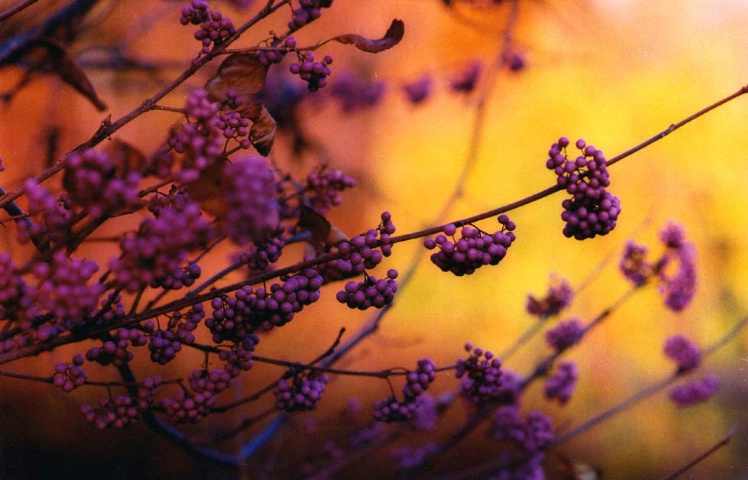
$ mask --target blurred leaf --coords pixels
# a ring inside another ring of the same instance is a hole
[[[232,87],[239,95],[245,98],[261,92],[264,88],[269,65],[265,65],[260,62],[258,54],[254,53],[236,53],[228,56],[220,65],[216,74],[206,83],[205,87],[208,92],[211,101],[222,101],[226,99],[226,91]]]
[[[199,178],[196,181],[186,184],[186,188],[191,198],[198,202],[201,208],[205,211],[218,218],[225,217],[228,207],[223,195],[223,178],[222,171],[227,162],[227,158],[223,158],[222,160],[215,162],[202,171]]]
[[[398,44],[402,39],[404,35],[404,23],[400,20],[394,19],[383,38],[374,40],[362,36],[357,34],[348,34],[337,36],[331,39],[340,43],[347,44],[352,44],[360,50],[370,53],[377,53],[391,48]]]
[[[107,106],[98,96],[84,71],[77,64],[62,45],[49,39],[36,39],[28,44],[24,50],[18,53],[19,57],[31,65],[28,74],[50,70],[60,76],[63,81],[71,86],[84,96],[100,111],[106,110]]]
[[[323,253],[329,250],[329,247],[336,244],[349,239],[339,228],[332,224],[322,215],[309,206],[302,204],[300,208],[300,218],[298,224],[299,227],[310,232],[310,237],[307,241],[314,249],[318,253]]]
[[[118,139],[114,139],[106,145],[105,150],[109,155],[117,170],[117,175],[121,177],[130,172],[142,172],[146,166],[146,157],[139,149],[128,143]]]

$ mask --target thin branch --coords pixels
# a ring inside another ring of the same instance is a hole
[[[714,445],[675,471],[664,477],[660,480],[673,480],[692,468],[696,465],[710,456],[722,447],[726,446],[735,434],[738,427],[734,427],[726,434],[727,435]]]
[[[4,11],[0,13],[0,22],[4,21],[8,18],[16,14],[37,2],[39,0],[22,0],[11,6]]]

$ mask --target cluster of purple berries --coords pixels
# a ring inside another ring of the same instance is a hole
[[[169,273],[166,276],[154,279],[150,285],[153,288],[163,288],[169,290],[177,290],[186,287],[192,286],[196,280],[201,276],[201,267],[196,263],[189,263],[188,265]]]
[[[502,392],[502,378],[501,361],[490,351],[485,351],[480,348],[474,348],[472,344],[467,343],[464,348],[469,354],[468,359],[457,359],[456,377],[462,379],[461,386],[463,395],[476,404],[483,404],[487,402],[496,400]]]
[[[241,149],[249,149],[251,146],[251,141],[248,137],[251,125],[251,120],[243,115],[239,112],[220,112],[218,116],[217,126],[223,133],[224,138],[228,139],[232,139],[236,141]]]
[[[258,56],[259,62],[264,65],[270,65],[280,63],[284,58],[287,52],[296,48],[297,42],[295,38],[289,35],[284,41],[282,47],[288,50],[278,49],[280,50],[258,50]],[[277,41],[272,43],[274,44],[278,43]]]
[[[191,372],[188,381],[193,392],[198,393],[210,392],[211,394],[216,395],[227,389],[231,385],[233,378],[230,373],[224,370],[216,369],[209,371],[202,369],[196,369]]]
[[[431,254],[431,261],[443,271],[452,273],[457,276],[470,275],[478,268],[485,265],[497,265],[505,256],[516,237],[514,233],[516,226],[506,215],[499,215],[498,220],[503,229],[492,234],[488,234],[476,228],[469,226],[462,227],[460,233],[461,238],[453,242],[446,238],[455,236],[457,228],[454,224],[445,225],[442,233],[433,238],[427,238],[424,242],[424,246],[431,251],[438,246],[440,251]]]
[[[23,191],[28,200],[28,214],[34,216],[34,222],[18,222],[18,242],[24,244],[31,240],[37,245],[42,245],[55,249],[67,245],[72,235],[72,226],[74,218],[73,204],[68,195],[64,194],[57,197],[40,185],[33,178],[24,182]]]
[[[568,137],[560,137],[557,143],[553,144],[549,150],[549,158],[546,162],[546,167],[557,175],[557,182],[572,198],[563,200],[562,205],[564,211],[561,216],[566,223],[562,233],[568,238],[573,237],[578,240],[593,238],[598,235],[605,235],[614,229],[621,210],[619,199],[606,190],[610,183],[606,160],[602,151],[580,139],[575,144],[582,154],[571,160],[566,157],[566,149],[570,143]]]
[[[341,255],[340,259],[334,260],[321,266],[320,271],[327,283],[333,281],[360,275],[368,269],[373,269],[382,262],[383,258],[391,255],[392,249],[392,236],[396,230],[395,224],[392,220],[390,212],[386,211],[381,214],[381,224],[375,229],[370,229],[363,235],[359,235],[348,241],[338,242],[337,248]]]
[[[288,28],[293,31],[298,29],[320,17],[322,8],[329,8],[332,4],[333,0],[299,0],[299,7],[293,10],[292,18],[288,23]]]
[[[553,328],[547,331],[545,336],[547,344],[557,352],[561,352],[576,344],[583,336],[585,332],[585,327],[582,322],[575,318],[568,320],[560,323]]]
[[[565,405],[570,399],[575,389],[579,374],[578,369],[575,363],[570,361],[560,362],[557,366],[556,373],[545,380],[544,391],[544,396],[549,400],[557,400],[561,405]]]
[[[226,340],[233,341],[241,341],[259,329],[269,330],[286,324],[305,306],[317,301],[320,296],[320,288],[323,284],[322,277],[313,269],[304,269],[299,274],[285,278],[282,284],[272,284],[269,291],[262,287],[255,289],[248,285],[236,291],[234,297],[215,298],[210,302],[214,313],[205,320],[205,325],[211,330],[215,344]]]
[[[397,269],[389,269],[386,278],[378,279],[373,276],[366,274],[364,280],[360,282],[351,281],[346,283],[344,290],[338,292],[336,298],[340,303],[344,303],[350,308],[354,309],[365,310],[371,307],[377,308],[381,308],[392,303],[395,294],[397,290],[397,283],[395,280],[398,275]]]
[[[299,55],[299,62],[290,64],[289,70],[292,74],[297,75],[303,80],[307,82],[307,87],[309,91],[313,92],[325,87],[327,84],[327,78],[332,72],[329,66],[334,60],[330,55],[326,55],[321,62],[316,61],[312,52],[306,52]]]
[[[224,17],[218,10],[211,11],[207,0],[192,0],[191,5],[182,8],[180,22],[183,25],[193,24],[194,25],[200,25],[200,30],[194,33],[195,38],[202,42],[201,54],[208,54],[211,50],[213,44],[218,45],[234,34],[236,30],[231,20]]]
[[[718,376],[711,372],[702,378],[696,379],[688,383],[672,387],[668,393],[670,399],[672,400],[681,408],[692,406],[706,401],[718,390],[720,382]]]
[[[209,390],[199,393],[193,393],[188,391],[181,387],[172,398],[168,398],[162,399],[159,405],[173,423],[196,423],[209,414],[217,402],[215,395]]]
[[[254,240],[254,252],[241,257],[242,263],[245,263],[251,271],[263,271],[267,269],[270,264],[278,261],[286,244],[286,239],[284,235],[285,229],[284,224],[279,224],[277,228],[270,234],[260,239]]]
[[[96,407],[85,403],[81,406],[80,410],[88,422],[92,423],[98,429],[103,430],[111,427],[118,428],[122,428],[134,424],[140,417],[140,411],[135,400],[130,395],[117,395],[114,399],[106,398],[100,398]]]
[[[256,345],[259,343],[259,337],[255,334],[250,334],[240,341],[236,342],[227,350],[221,350],[219,354],[219,360],[226,362],[223,369],[227,372],[234,378],[239,376],[242,371],[247,371],[251,369],[253,365],[253,357]]]
[[[309,173],[306,179],[307,185],[307,198],[311,207],[317,212],[323,215],[329,211],[332,207],[342,204],[342,197],[341,192],[347,189],[354,187],[356,183],[354,178],[337,169],[328,169],[323,167],[322,169]]]
[[[133,354],[128,349],[128,345],[137,346],[141,346],[146,345],[147,341],[146,334],[135,328],[120,328],[111,338],[104,341],[101,346],[95,346],[89,349],[85,355],[86,359],[104,366],[111,364],[117,366],[121,366],[128,362],[133,358]]]
[[[53,375],[53,385],[61,389],[66,392],[71,392],[85,383],[87,379],[87,374],[81,367],[84,362],[84,357],[77,353],[73,358],[71,364],[61,363],[55,364],[55,372]]]
[[[297,374],[293,376],[291,381],[285,378],[281,378],[277,383],[273,391],[276,398],[275,407],[279,410],[289,412],[314,410],[321,398],[329,379],[326,375],[313,372],[306,374]]]
[[[504,441],[511,441],[521,448],[528,452],[539,452],[546,449],[555,436],[552,420],[541,412],[529,412],[523,417],[517,405],[499,407],[495,413],[493,429],[494,438]],[[524,478],[536,478],[534,477],[520,477]]]
[[[118,177],[114,164],[107,153],[88,150],[82,153],[74,153],[67,157],[63,184],[71,199],[78,205],[89,209],[92,216],[98,217],[107,212],[113,212],[125,207],[137,205],[139,198],[138,184],[141,178],[139,172],[124,172]]]
[[[573,292],[568,282],[562,279],[554,282],[549,288],[546,295],[542,298],[538,298],[532,295],[528,295],[525,311],[531,315],[544,319],[558,314],[571,303]]]
[[[412,418],[420,406],[420,396],[427,390],[429,386],[436,378],[436,365],[431,359],[425,358],[419,360],[415,371],[408,372],[406,376],[406,384],[402,390],[403,396],[403,400],[399,401],[393,396],[375,402],[374,406],[373,417],[375,421],[388,423],[408,420]]]

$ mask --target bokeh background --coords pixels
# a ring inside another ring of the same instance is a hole
[[[293,157],[281,134],[273,155],[291,171],[302,172],[322,161],[355,175],[360,185],[329,218],[350,236],[377,225],[381,211],[390,210],[400,234],[433,225],[468,161],[472,162],[461,194],[451,205],[447,220],[459,219],[522,198],[554,183],[553,175],[544,168],[548,147],[561,135],[585,139],[612,157],[748,83],[747,5],[744,1],[520,0],[518,18],[512,33],[513,49],[525,58],[528,66],[519,72],[499,70],[490,86],[486,81],[500,51],[509,8],[506,2],[455,2],[454,9],[437,0],[336,1],[319,21],[295,35],[304,45],[347,31],[378,38],[393,17],[405,20],[406,34],[401,46],[374,56],[335,44],[324,50],[336,57],[331,82],[344,72],[387,81],[388,90],[379,106],[346,114],[331,101],[307,101],[300,112],[302,128],[325,147],[324,153]],[[623,245],[632,238],[655,246],[659,229],[668,221],[681,222],[698,251],[699,291],[694,303],[682,314],[666,311],[655,288],[639,292],[568,356],[579,363],[581,376],[576,396],[563,408],[544,404],[537,385],[528,392],[525,408],[547,410],[562,429],[580,423],[670,372],[672,366],[661,354],[665,337],[681,332],[704,346],[716,340],[748,312],[748,172],[747,98],[738,98],[611,168],[611,191],[620,197],[623,211],[616,230],[606,237],[579,242],[562,237],[559,194],[512,212],[518,239],[501,265],[458,279],[423,261],[374,336],[346,360],[347,368],[372,370],[413,364],[425,355],[446,366],[462,356],[464,341],[501,352],[534,322],[524,311],[527,294],[543,295],[552,276],[565,278],[575,287],[584,286],[566,315],[588,320],[615,301],[628,287],[615,268]],[[748,394],[747,337],[744,333],[710,358],[703,369],[720,373],[722,388],[710,403],[681,411],[662,393],[560,447],[560,454],[600,469],[605,478],[657,478],[677,468],[739,426],[730,444],[690,471],[685,478],[748,478],[748,422],[744,407]],[[63,393],[46,385],[0,377],[0,458],[14,478],[63,478],[128,477],[136,473],[151,478],[225,478],[226,472],[190,458],[142,426],[118,432],[98,432],[77,414],[78,404],[102,392]],[[73,46],[114,119],[124,114],[182,70],[198,49],[191,30],[178,24],[180,2],[107,2],[96,8],[92,23]],[[55,134],[57,156],[89,138],[105,116],[58,79],[38,79],[0,108],[0,152],[6,168],[0,183],[7,191],[45,167],[50,135]],[[349,311],[337,304],[331,288],[319,303],[262,342],[260,353],[271,358],[312,359],[329,346],[341,326],[353,332],[367,321],[371,313]],[[389,393],[386,381],[340,377],[331,384],[317,416],[320,432],[334,436],[349,395],[357,397],[365,406]],[[177,116],[155,111],[126,126],[118,137],[153,152]],[[162,67],[150,73],[95,68],[96,51],[90,45],[122,45],[128,54]],[[478,452],[490,455],[490,443],[480,431],[436,472],[480,462]],[[69,359],[75,348],[4,366],[9,370],[49,376],[53,363]],[[483,79],[472,94],[454,94],[449,86],[471,60],[483,63]],[[433,95],[421,106],[407,103],[400,87],[426,74],[434,77]],[[526,374],[547,352],[539,336],[508,362],[508,366]],[[285,448],[314,451],[311,443],[297,442],[293,435],[276,439],[254,466],[272,465]],[[385,266],[405,270],[423,251],[420,241],[397,245]],[[241,397],[283,372],[275,367],[257,366],[257,375],[228,396]],[[271,30],[282,31],[285,19],[278,16],[254,28],[240,44],[251,47]],[[197,436],[208,435],[249,415],[249,409],[189,430]],[[210,72],[192,79],[165,100],[164,105],[180,106],[186,93],[204,83]],[[21,27],[62,2],[39,2],[11,25]],[[476,156],[469,160],[479,102],[487,102]],[[163,374],[190,371],[202,358],[187,352]],[[88,245],[82,252],[105,263],[110,244]],[[1,90],[11,89],[21,71],[0,70]],[[457,384],[446,374],[433,385],[436,392],[451,390]],[[2,248],[23,257],[8,227]],[[213,1],[238,24],[244,13]],[[301,252],[290,250],[281,261],[290,262]],[[126,226],[120,223],[110,233],[117,236]],[[491,220],[478,225],[495,228]],[[0,11],[14,2],[2,1]]]

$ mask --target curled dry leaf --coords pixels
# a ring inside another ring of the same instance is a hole
[[[85,97],[100,111],[106,110],[107,106],[98,96],[86,74],[62,45],[54,41],[46,39],[38,39],[29,43],[27,47],[15,54],[26,63],[29,64],[29,74],[49,70],[55,73],[65,82],[74,88]]]
[[[370,53],[377,53],[391,48],[398,44],[402,39],[404,35],[404,23],[400,20],[394,19],[384,36],[380,39],[373,40],[357,34],[347,34],[336,36],[330,40],[345,44],[352,44],[360,50]]]
[[[225,188],[223,178],[222,171],[227,162],[227,158],[222,158],[221,160],[214,163],[201,172],[200,176],[196,181],[186,184],[186,188],[191,198],[198,202],[202,210],[218,218],[224,218],[228,209],[228,206],[222,194]]]
[[[250,141],[257,151],[259,153],[264,156],[268,155],[272,147],[275,138],[276,122],[264,105],[257,103],[252,106],[247,112],[247,116],[253,123],[249,133],[249,137]]]
[[[310,232],[310,236],[307,241],[314,249],[319,254],[326,252],[331,246],[343,241],[349,240],[347,236],[337,227],[329,222],[329,220],[309,206],[302,204],[300,210],[300,218],[298,224],[299,227]]]
[[[146,157],[139,149],[124,141],[118,139],[114,139],[107,144],[105,148],[115,166],[117,175],[121,177],[127,173],[132,172],[142,172],[146,167],[147,162]]]
[[[254,52],[248,53],[237,53],[229,55],[220,65],[215,75],[206,83],[205,87],[208,92],[210,101],[221,101],[226,100],[226,93],[227,89],[233,89],[246,100],[251,96],[261,92],[264,88],[269,65],[264,65],[260,62],[258,54]]]

